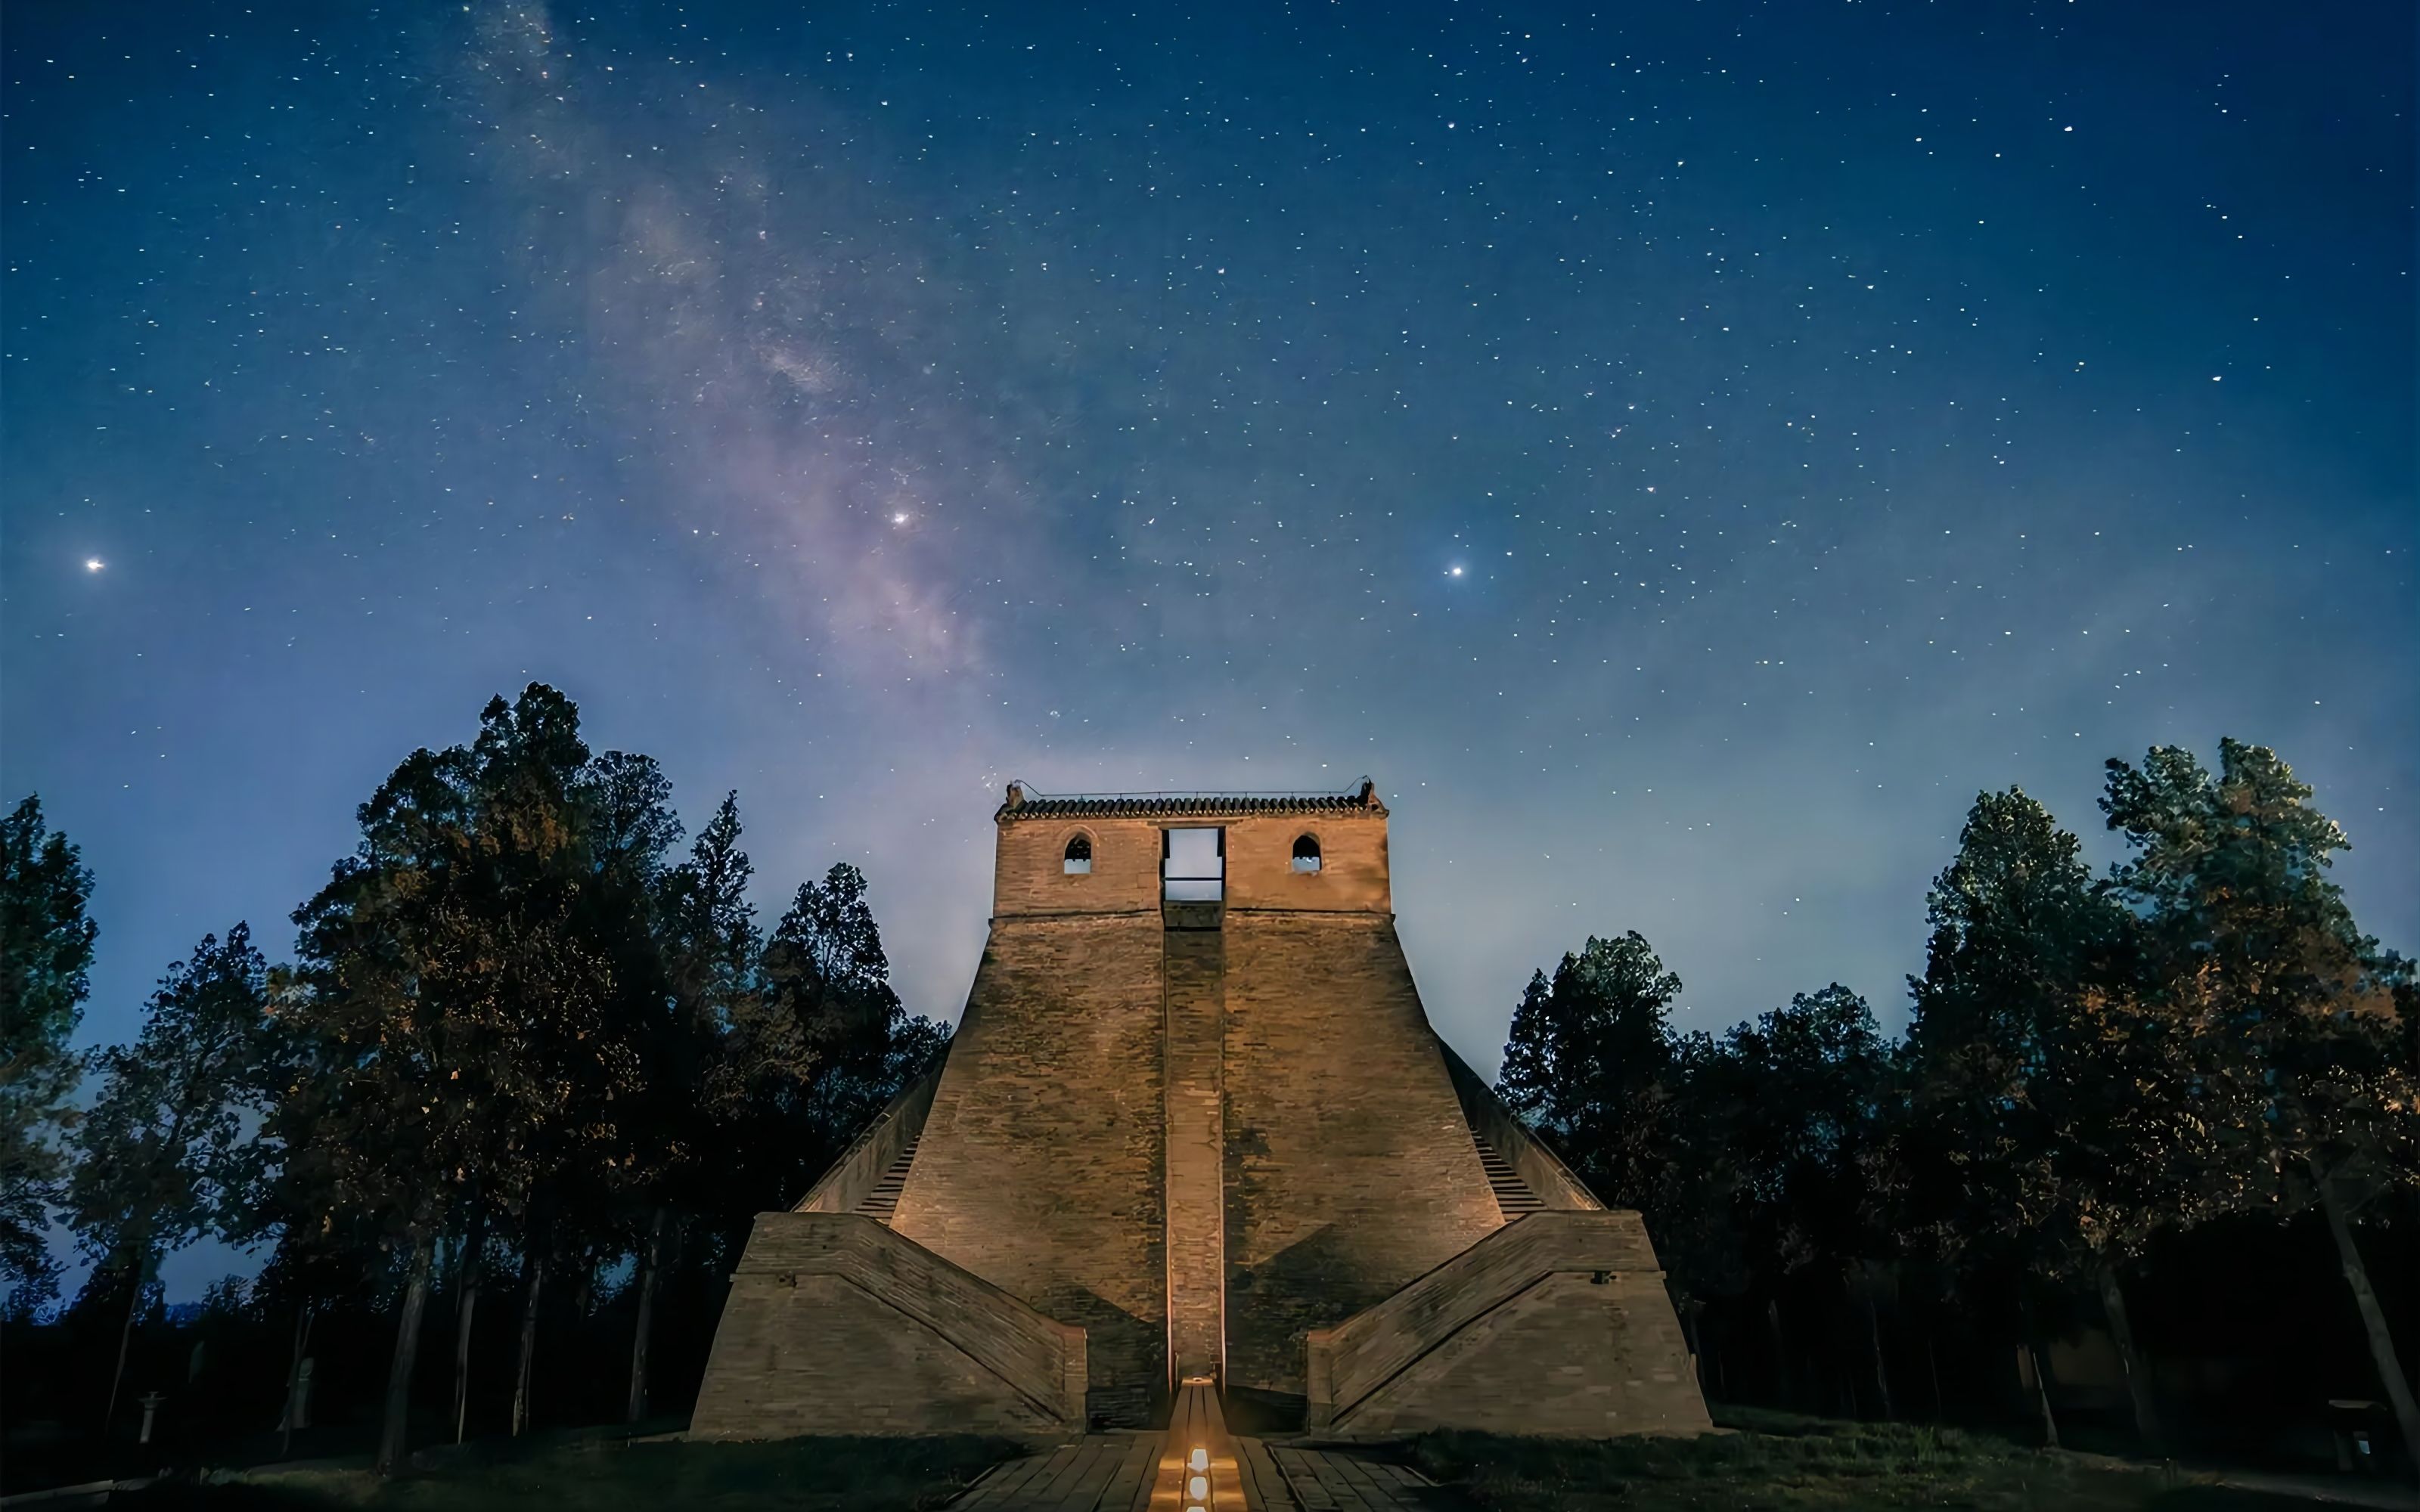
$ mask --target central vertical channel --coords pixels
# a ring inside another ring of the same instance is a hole
[[[1187,1379],[1222,1377],[1224,1361],[1223,1029],[1223,910],[1216,892],[1197,885],[1224,855],[1218,831],[1177,830],[1168,832],[1169,884],[1165,890],[1163,1068],[1166,1166],[1165,1179],[1169,1355],[1171,1389]],[[1213,866],[1196,858],[1205,852]]]

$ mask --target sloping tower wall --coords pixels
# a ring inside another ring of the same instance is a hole
[[[1003,1427],[1067,1422],[1063,1380],[1094,1425],[1147,1426],[1187,1378],[1291,1400],[1332,1432],[1463,1423],[1521,1430],[1517,1404],[1530,1365],[1558,1406],[1528,1431],[1686,1429],[1704,1414],[1637,1215],[1607,1212],[1433,1034],[1392,925],[1386,810],[1367,786],[1341,796],[1032,799],[1013,787],[997,818],[996,892],[989,938],[957,1032],[938,1077],[905,1093],[790,1215],[768,1215],[741,1269],[753,1288],[725,1314],[693,1432],[741,1435],[828,1431],[879,1417],[897,1432],[947,1431],[969,1401],[995,1402]],[[1172,830],[1218,830],[1218,881],[1165,885]],[[846,1300],[863,1336],[851,1346],[809,1303]],[[882,1307],[911,1313],[930,1330],[895,1348]],[[849,1257],[811,1273],[791,1253]],[[985,1369],[950,1375],[953,1347]],[[1508,1397],[1478,1417],[1467,1407],[1484,1395]]]

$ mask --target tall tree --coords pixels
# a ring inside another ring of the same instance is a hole
[[[597,833],[644,834],[645,817],[617,832],[597,824],[597,778],[579,735],[577,709],[556,690],[534,683],[513,702],[490,701],[473,746],[411,755],[361,810],[362,844],[297,916],[305,986],[292,1014],[314,1044],[313,1074],[300,1079],[280,1119],[303,1145],[294,1164],[321,1223],[368,1223],[404,1261],[396,1347],[377,1463],[389,1472],[402,1456],[413,1365],[440,1227],[485,1202],[520,1223],[524,1257],[540,1271],[576,1198],[611,1185],[640,1061],[628,1015],[632,985],[615,975],[627,957],[631,887],[597,862]]]
[[[2181,748],[2154,748],[2138,767],[2112,759],[2102,806],[2110,828],[2125,835],[2132,855],[2113,871],[2108,889],[2140,918],[2160,1006],[2180,1032],[2195,1035],[2196,1075],[2225,1109],[2245,1198],[2288,1212],[2315,1204],[2321,1211],[2407,1448],[2420,1456],[2420,1412],[2357,1244],[2351,1219],[2361,1204],[2385,1190],[2420,1185],[2413,1123],[2420,1089],[2412,1057],[2411,968],[2361,933],[2329,867],[2347,837],[2308,801],[2314,794],[2272,749],[2224,739],[2215,774]]]
[[[2000,1259],[2020,1278],[2082,1282],[2097,1292],[2124,1365],[2140,1435],[2155,1452],[2164,1444],[2152,1381],[2126,1305],[2122,1273],[2159,1231],[2190,1223],[2208,1210],[2215,1155],[2184,1042],[2144,999],[2131,919],[2094,890],[2076,839],[2021,790],[1978,795],[1953,862],[1937,879],[1928,903],[1932,928],[1925,977],[1910,980],[1914,1004],[1907,1055],[1914,1085],[1908,1119],[1896,1149],[1917,1191],[1904,1209],[1911,1232],[1938,1255],[1968,1265]],[[2044,1396],[2045,1429],[2055,1436]]]
[[[260,1121],[283,1080],[277,1028],[268,1012],[267,965],[240,922],[222,941],[207,934],[188,960],[172,964],[151,997],[138,1040],[101,1055],[101,1090],[74,1136],[82,1157],[69,1182],[68,1212],[81,1246],[101,1270],[116,1276],[129,1296],[104,1424],[113,1420],[129,1341],[139,1304],[162,1257],[208,1234],[230,1235],[243,1227],[274,1157],[275,1140],[262,1137]]]
[[[903,1044],[936,1045],[944,1038],[934,1025],[907,1016],[893,988],[864,877],[854,866],[837,862],[820,881],[802,885],[764,947],[759,988],[736,998],[721,1078],[737,1122],[724,1136],[752,1156],[742,1210],[727,1214],[727,1221],[744,1225],[746,1214],[798,1198],[854,1132],[898,1090],[904,1067],[896,1052]]]
[[[638,1294],[625,1419],[635,1424],[648,1412],[648,1367],[657,1299],[678,1248],[686,1218],[719,1206],[711,1194],[730,1180],[733,1169],[716,1132],[735,1115],[722,1100],[738,1095],[727,1087],[724,1050],[734,1024],[748,1016],[744,1002],[756,991],[760,942],[748,892],[753,869],[740,843],[742,829],[735,793],[726,795],[683,863],[657,872],[653,912],[669,1014],[650,1043],[648,1139],[644,1169],[639,1173]]]
[[[1671,1174],[1669,1141],[1675,1050],[1667,1011],[1683,987],[1639,933],[1631,931],[1615,939],[1590,937],[1580,951],[1564,955],[1551,978],[1536,972],[1512,1017],[1497,1090],[1516,1112],[1552,1136],[1607,1201],[1655,1212]]]
[[[47,830],[38,796],[28,795],[0,824],[0,1281],[23,1310],[35,1291],[55,1287],[55,1267],[46,1253],[50,1208],[57,1200],[64,1159],[56,1135],[68,1118],[67,1103],[82,1074],[81,1059],[68,1048],[86,997],[96,929],[85,914],[94,878],[64,834]]]
[[[1875,1304],[1876,1268],[1888,1257],[1868,1185],[1870,1154],[1880,1138],[1890,1057],[1866,1001],[1836,982],[1735,1028],[1687,1060],[1691,1072],[1685,1097],[1704,1146],[1730,1175],[1735,1227],[1748,1252],[1778,1278],[1811,1270],[1828,1276],[1842,1295],[1861,1300],[1873,1378],[1885,1416],[1896,1415]],[[1693,1174],[1709,1164],[1693,1153],[1685,1165]]]

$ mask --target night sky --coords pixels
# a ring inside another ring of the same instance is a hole
[[[592,743],[659,757],[692,828],[736,786],[767,912],[837,858],[866,870],[908,1006],[954,1019],[985,935],[994,804],[1010,777],[1044,791],[1345,788],[1368,773],[1392,807],[1396,903],[1432,1018],[1485,1069],[1528,973],[1590,934],[1640,929],[1687,983],[1677,1022],[1712,1030],[1838,979],[1897,1027],[1924,942],[1923,898],[1978,789],[2022,783],[2110,859],[2094,805],[2102,758],[2233,735],[2278,748],[2352,839],[2338,870],[2366,928],[2420,947],[2420,636],[2415,619],[2413,14],[2407,5],[1848,4],[1001,6],[357,7],[91,6],[10,8],[1,134],[6,797],[36,790],[99,874],[100,958],[84,1041],[126,1038],[162,964],[240,917],[282,955],[291,911],[353,842],[353,809],[411,748],[469,739],[485,699],[544,679],[579,701]]]

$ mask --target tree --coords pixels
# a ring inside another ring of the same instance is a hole
[[[2131,919],[2093,888],[2076,838],[2020,789],[1977,796],[1952,864],[1939,875],[1927,902],[1931,929],[1925,977],[1911,980],[1910,1108],[1894,1152],[1910,1238],[1956,1265],[2000,1261],[2019,1278],[2020,1310],[2031,1319],[2024,1289],[2033,1279],[2085,1281],[2097,1291],[2123,1362],[2142,1439],[2156,1451],[2163,1443],[2151,1381],[2127,1311],[2121,1273],[2160,1230],[2192,1223],[2208,1211],[2215,1165],[2207,1109],[2195,1088],[2184,1042],[2145,999]],[[2047,1437],[2057,1434],[2045,1393],[2040,1400]]]
[[[409,756],[360,811],[362,844],[297,916],[304,987],[293,1013],[311,1042],[310,1074],[298,1078],[279,1118],[298,1140],[296,1205],[326,1226],[365,1225],[406,1261],[379,1467],[389,1472],[401,1458],[413,1363],[440,1229],[487,1207],[518,1219],[533,1303],[550,1253],[591,1195],[613,1185],[641,1063],[630,1015],[651,986],[616,972],[634,959],[630,855],[646,853],[660,822],[623,800],[646,791],[645,774],[615,762],[592,769],[573,705],[554,689],[533,683],[514,703],[491,700],[473,746]]]
[[[28,795],[0,825],[0,1284],[8,1288],[12,1308],[23,1308],[39,1291],[55,1291],[57,1265],[49,1258],[46,1240],[50,1207],[58,1197],[64,1159],[55,1136],[68,1120],[67,1101],[81,1078],[82,1059],[68,1048],[86,997],[96,929],[85,911],[94,878],[64,834],[47,831],[38,796]]]
[[[1809,1269],[1832,1275],[1845,1294],[1861,1297],[1874,1378],[1885,1417],[1895,1414],[1869,1268],[1886,1254],[1867,1184],[1870,1153],[1880,1139],[1889,1055],[1865,999],[1836,982],[1734,1029],[1683,1059],[1689,1072],[1683,1099],[1698,1148],[1680,1163],[1694,1174],[1716,1165],[1727,1176],[1725,1195],[1736,1209],[1730,1227],[1748,1254],[1774,1267],[1778,1279]]]
[[[1641,935],[1632,931],[1616,939],[1589,938],[1580,952],[1565,954],[1551,979],[1536,972],[1513,1015],[1497,1089],[1513,1111],[1552,1136],[1606,1200],[1654,1213],[1671,1172],[1668,1147],[1675,1049],[1666,1012],[1683,986]]]
[[[2225,739],[2215,775],[2179,747],[2150,749],[2140,768],[2112,759],[2102,806],[2110,828],[2125,835],[2132,856],[2113,870],[2107,890],[2142,919],[2148,968],[2175,1033],[2192,1036],[2196,1073],[2221,1110],[2244,1202],[2265,1203],[2282,1213],[2319,1207],[2407,1448],[2420,1456],[2420,1411],[2357,1245],[2351,1221],[2360,1205],[2383,1191],[2420,1185],[2413,1125],[2420,1091],[2412,1054],[2411,966],[2361,933],[2329,869],[2347,837],[2308,801],[2314,794],[2271,749]]]
[[[735,794],[727,794],[682,864],[659,872],[655,882],[654,914],[670,1016],[652,1043],[649,1165],[640,1184],[644,1230],[639,1237],[638,1300],[625,1420],[635,1424],[647,1413],[649,1356],[657,1299],[677,1248],[684,1208],[713,1207],[700,1196],[729,1178],[730,1165],[712,1156],[722,1149],[715,1132],[731,1113],[718,1100],[736,1095],[722,1086],[725,1041],[757,986],[760,942],[748,895],[753,867],[739,844],[742,830]]]
[[[221,940],[206,934],[188,961],[174,964],[159,982],[135,1044],[110,1048],[99,1057],[102,1090],[74,1135],[81,1158],[68,1184],[68,1216],[85,1253],[126,1288],[129,1297],[103,1428],[113,1417],[136,1311],[161,1257],[208,1234],[228,1235],[243,1226],[275,1156],[275,1141],[261,1137],[259,1120],[275,1093],[282,1057],[268,1007],[267,964],[240,922]]]
[[[798,1199],[851,1134],[897,1092],[905,1064],[896,1050],[907,1043],[929,1046],[946,1038],[935,1025],[908,1016],[890,982],[887,961],[862,874],[854,866],[837,862],[821,881],[802,885],[764,947],[759,989],[737,996],[718,1080],[736,1122],[723,1135],[729,1149],[751,1157],[738,1204],[725,1217],[740,1232],[751,1213]]]

